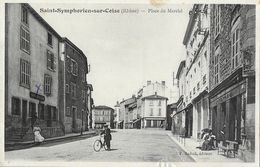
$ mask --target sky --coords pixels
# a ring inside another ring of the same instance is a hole
[[[158,6],[154,6],[146,4],[47,4],[32,4],[31,5],[62,37],[66,37],[82,50],[87,57],[90,67],[90,71],[87,77],[87,82],[93,85],[93,97],[95,105],[106,105],[112,107],[119,101],[130,97],[146,84],[147,80],[154,82],[166,81],[166,86],[171,87],[172,83],[173,72],[176,74],[180,62],[185,59],[184,47],[182,43],[186,29],[189,17],[188,13],[193,5],[179,5],[175,4]],[[55,9],[59,8],[64,9],[103,9],[107,8],[116,9],[136,9],[143,10],[143,13],[113,14],[76,13],[68,14],[40,12],[41,7],[43,9]],[[157,10],[166,9],[180,9],[181,13],[148,13],[149,9]]]

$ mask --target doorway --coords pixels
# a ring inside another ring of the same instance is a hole
[[[27,100],[22,100],[22,125],[23,127],[26,126],[27,118]]]
[[[76,132],[76,116],[77,108],[76,107],[72,107],[72,131],[75,132]]]

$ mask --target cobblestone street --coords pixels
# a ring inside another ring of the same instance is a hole
[[[102,150],[99,152],[95,152],[93,149],[93,143],[98,137],[94,137],[82,140],[75,141],[69,142],[62,142],[46,144],[40,146],[27,149],[6,152],[5,155],[6,161],[18,161],[22,160],[45,161],[108,161],[113,162],[117,161],[142,162],[183,162],[181,161],[190,162],[194,160],[187,155],[183,154],[184,152],[167,134],[167,132],[163,130],[142,130],[130,129],[128,130],[119,130],[112,134],[111,151]]]

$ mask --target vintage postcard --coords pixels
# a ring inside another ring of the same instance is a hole
[[[221,165],[242,166],[259,166],[259,5],[259,1],[192,1],[188,2],[163,0],[123,1],[1,1],[1,45],[2,50],[1,63],[1,124],[2,140],[1,166],[191,166],[217,166]]]

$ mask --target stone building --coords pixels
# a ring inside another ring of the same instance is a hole
[[[211,19],[210,36],[211,49],[210,54],[210,76],[209,92],[210,100],[210,110],[212,114],[211,125],[213,132],[217,136],[217,140],[220,140],[219,130],[225,129],[225,139],[239,142],[239,155],[243,160],[252,162],[254,161],[255,145],[255,5],[239,5],[233,4],[231,5],[211,5],[210,15]]]
[[[32,128],[36,120],[42,129],[42,134],[45,138],[64,135],[60,117],[60,110],[58,110],[58,65],[59,45],[60,35],[34,10],[29,4],[7,3],[5,5],[5,133],[6,141],[15,140],[15,141],[32,140],[33,138]]]
[[[208,4],[195,4],[192,9],[189,13],[190,17],[184,38],[183,43],[186,49],[186,58],[185,62],[186,68],[186,84],[185,88],[186,90],[184,100],[186,104],[185,109],[186,114],[185,116],[186,122],[185,120],[186,136],[188,137],[199,138],[201,130],[209,127],[208,87],[209,73],[208,75],[210,44],[209,32],[210,16],[209,14],[210,10]]]
[[[88,86],[86,77],[88,72],[88,65],[87,58],[84,54],[76,45],[66,38],[62,38],[60,45],[59,70],[59,95],[60,117],[64,125],[66,134],[67,133],[84,131],[87,130],[87,112],[88,110],[87,105],[87,101],[88,97],[87,96]]]
[[[95,128],[97,129],[101,129],[103,128],[105,124],[109,126],[111,127],[109,128],[114,128],[114,109],[107,106],[103,106],[103,105],[101,106],[95,106],[93,109],[93,113],[95,116]]]

